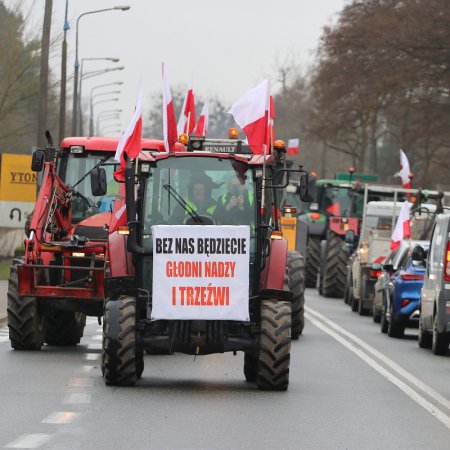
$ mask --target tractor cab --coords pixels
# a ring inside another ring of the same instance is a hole
[[[106,297],[103,348],[103,374],[107,385],[132,385],[143,373],[143,352],[179,352],[195,355],[244,351],[244,373],[248,381],[255,381],[260,389],[285,390],[288,385],[291,331],[292,295],[286,280],[287,243],[280,230],[277,216],[278,190],[282,187],[276,183],[281,174],[300,173],[306,178],[309,174],[302,168],[285,170],[276,155],[264,156],[254,155],[242,141],[191,137],[185,150],[169,152],[141,152],[137,160],[127,160],[125,175],[127,226],[118,231],[126,235],[130,266],[117,271],[111,266],[112,277],[105,281]],[[118,331],[117,325],[125,320],[131,328],[126,336]]]

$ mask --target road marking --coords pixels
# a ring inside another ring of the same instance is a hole
[[[85,356],[86,360],[98,360],[100,358],[101,354],[97,353],[86,353]]]
[[[86,404],[90,403],[91,399],[91,394],[85,393],[72,393],[66,395],[63,401],[63,403],[68,404]]]
[[[88,365],[84,365],[77,371],[80,373],[87,373],[91,371],[95,366]]]
[[[103,337],[103,335],[101,334],[99,334],[94,336],[90,339],[95,340],[102,341]]]
[[[413,389],[378,363],[378,362],[369,356],[351,342],[348,341],[320,321],[311,314],[311,309],[307,307],[308,311],[305,315],[305,317],[321,330],[328,334],[348,349],[359,357],[371,367],[396,386],[406,394],[410,398],[431,414],[449,429],[450,429],[450,416],[446,414],[440,409],[436,407]]]
[[[9,330],[7,327],[4,327],[0,328],[0,343],[1,343],[5,342],[9,340]]]
[[[51,435],[39,433],[24,435],[20,437],[14,441],[10,443],[5,446],[7,448],[30,449],[37,448],[47,442],[51,437]]]
[[[41,423],[54,424],[68,424],[73,422],[80,414],[80,413],[73,412],[69,412],[65,411],[66,412],[55,412],[51,414],[47,417],[41,421]]]
[[[305,306],[305,310],[312,314],[325,323],[353,341],[377,358],[382,362],[411,383],[449,410],[450,410],[450,401],[448,400],[432,388],[404,369],[392,360],[365,342],[355,335],[349,332],[322,314],[310,308]]]
[[[72,387],[92,387],[93,385],[94,380],[92,378],[88,378],[74,377],[69,380],[69,386]]]
[[[101,350],[102,348],[102,343],[98,343],[94,342],[95,343],[90,343],[87,345],[87,349],[90,350]]]

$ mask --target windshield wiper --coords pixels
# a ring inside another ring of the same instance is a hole
[[[173,187],[169,184],[164,184],[163,186],[168,192],[170,196],[171,194],[174,198],[194,220],[195,222],[199,223],[203,223],[203,221],[199,214],[195,211]]]
[[[101,160],[92,168],[85,174],[84,174],[82,178],[76,182],[72,187],[71,185],[72,190],[74,188],[86,178],[91,172],[93,170],[100,166],[100,165],[104,163],[109,159],[112,157],[109,154],[108,156]]]

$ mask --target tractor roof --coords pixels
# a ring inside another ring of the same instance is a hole
[[[67,137],[62,140],[60,147],[63,148],[68,148],[77,146],[82,147],[86,150],[115,152],[117,148],[120,138],[100,137]],[[142,139],[142,150],[150,150],[160,152],[164,152],[164,140],[148,139]],[[177,143],[175,148],[179,151],[183,151],[185,147],[181,144]]]

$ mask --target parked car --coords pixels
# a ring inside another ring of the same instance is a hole
[[[375,287],[375,292],[374,310],[379,311],[381,302],[380,323],[380,330],[392,337],[402,338],[406,326],[418,326],[420,311],[420,296],[424,278],[426,257],[429,246],[428,241],[403,241],[398,250],[391,255],[383,266],[383,273]]]
[[[437,217],[434,227],[431,240],[429,257],[427,262],[421,298],[421,313],[419,323],[419,336],[418,343],[421,348],[431,348],[434,354],[439,355],[445,355],[448,349],[450,336],[450,223],[450,214],[442,214]]]

